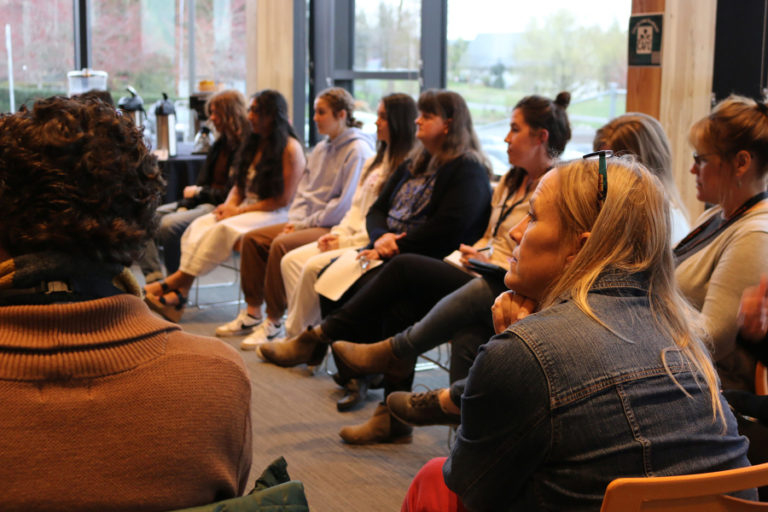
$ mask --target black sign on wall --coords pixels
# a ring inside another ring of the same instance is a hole
[[[661,66],[661,60],[662,26],[663,18],[663,14],[643,14],[641,15],[630,16],[629,29],[628,65],[632,66]]]

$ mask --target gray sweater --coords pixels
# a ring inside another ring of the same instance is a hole
[[[676,276],[681,291],[694,307],[702,313],[702,322],[712,338],[714,360],[724,389],[737,389],[754,390],[755,359],[735,343],[738,329],[737,316],[741,296],[745,288],[758,282],[761,274],[768,273],[768,206],[760,204],[748,212],[684,261],[676,268]],[[721,207],[713,207],[703,213],[694,224],[698,226],[712,216],[721,214]]]

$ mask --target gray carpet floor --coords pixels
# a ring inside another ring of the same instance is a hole
[[[328,374],[334,370],[332,359],[313,373],[304,365],[291,369],[283,369],[263,362],[252,352],[241,352],[250,373],[252,385],[253,459],[250,482],[254,480],[271,461],[280,456],[286,457],[291,478],[303,481],[311,510],[319,512],[336,511],[398,511],[410,481],[421,466],[431,458],[448,455],[450,432],[448,427],[430,427],[414,429],[413,444],[354,446],[346,445],[337,434],[341,427],[366,422],[383,396],[381,390],[370,391],[365,405],[354,411],[339,413],[334,403],[344,394]],[[233,318],[239,306],[231,304],[205,307],[188,307],[181,322],[182,328],[188,332],[212,336],[216,326]],[[417,372],[415,389],[443,387],[449,383],[447,373],[439,368]],[[232,285],[200,289],[200,301],[230,300],[237,298],[237,287]],[[203,283],[229,281],[233,276],[221,269],[202,279]],[[223,339],[237,349],[242,337]]]

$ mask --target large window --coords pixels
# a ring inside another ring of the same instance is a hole
[[[441,87],[444,83],[445,39],[445,2],[433,0],[315,0],[311,3],[310,20],[312,35],[309,42],[310,52],[309,101],[325,87],[338,86],[351,90],[358,102],[356,117],[363,121],[365,131],[375,132],[376,109],[380,98],[393,92],[403,92],[417,97],[421,89],[429,87]],[[316,141],[316,134],[310,132],[310,141]]]
[[[590,150],[595,130],[611,118],[625,111],[627,60],[627,23],[631,7],[630,0],[605,1],[589,0],[574,3],[568,0],[541,0],[537,2],[510,2],[506,0],[449,0],[448,15],[447,86],[463,95],[468,103],[485,151],[492,159],[496,174],[503,173],[508,166],[504,138],[507,132],[511,109],[523,96],[536,93],[554,98],[559,91],[569,91],[573,96],[568,110],[573,136],[563,158],[576,157]]]
[[[354,78],[353,89],[359,104],[359,117],[364,123],[363,130],[375,133],[376,110],[379,101],[382,97],[394,92],[403,92],[416,97],[419,93],[419,83],[417,73],[419,66],[421,30],[421,2],[417,0],[390,1],[374,0],[356,0],[355,5],[354,52],[354,71],[367,72],[372,78]],[[374,78],[378,72],[411,72],[413,79]]]
[[[0,62],[0,112],[7,112],[11,110],[9,85],[12,80],[14,86],[13,95],[16,108],[34,98],[66,93],[67,89],[67,72],[73,69],[74,61],[73,44],[73,0],[47,0],[43,3],[36,1],[0,0],[0,36],[2,40]],[[9,55],[12,61],[12,73],[9,73]]]
[[[236,88],[245,94],[245,0],[92,0],[92,68],[107,71],[109,75],[109,88],[116,100],[125,94],[128,86],[133,87],[144,100],[148,116],[147,125],[151,130],[154,125],[152,105],[165,92],[176,102],[177,116],[177,132],[189,140],[193,136],[188,108],[189,93],[198,90],[199,81],[211,81],[216,88]],[[195,41],[190,47],[190,39]]]

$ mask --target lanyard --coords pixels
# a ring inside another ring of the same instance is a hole
[[[741,217],[745,212],[764,199],[768,197],[768,192],[762,191],[745,202],[735,211],[733,215],[712,231],[699,239],[696,238],[709,227],[714,222],[718,219],[718,215],[714,215],[702,224],[697,227],[682,240],[678,244],[674,249],[674,254],[679,263],[682,257],[688,255],[703,244],[719,234]]]
[[[528,197],[529,193],[533,186],[538,180],[530,180],[526,187],[525,192],[521,199],[513,203],[507,208],[504,207],[516,191],[509,191],[502,204],[501,211],[496,223],[492,232],[492,239],[495,239],[501,226],[504,221],[517,206],[519,205]]]

